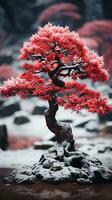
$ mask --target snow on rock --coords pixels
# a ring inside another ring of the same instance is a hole
[[[53,146],[54,146],[54,142],[52,141],[40,141],[42,142],[37,141],[35,142],[34,143],[33,147],[34,145],[34,149],[45,149],[43,150],[48,149]]]
[[[6,182],[27,183],[32,183],[37,180],[40,180],[45,181],[51,183],[71,182],[88,183],[112,183],[112,171],[102,165],[102,164],[97,158],[93,158],[87,154],[79,151],[69,144],[65,142],[60,145],[56,145],[48,150],[45,154],[42,155],[39,162],[31,165],[27,165],[21,168],[19,168],[13,171],[5,180]]]
[[[32,115],[44,115],[45,110],[47,110],[47,107],[45,106],[40,106],[36,105],[33,110],[32,113]]]
[[[112,169],[112,158],[111,160],[112,154],[112,139],[101,138],[98,138],[94,139],[91,141],[92,140],[88,141],[86,139],[85,144],[83,142],[83,145],[78,149],[81,151],[87,153],[92,156],[94,157],[94,156],[101,160],[104,165]]]
[[[4,102],[0,107],[0,116],[1,118],[5,117],[10,116],[17,111],[20,111],[21,109],[19,102],[12,99],[9,100]]]
[[[13,122],[18,125],[24,124],[30,122],[30,118],[29,113],[28,113],[24,111],[18,111],[14,113],[13,116],[14,119]]]

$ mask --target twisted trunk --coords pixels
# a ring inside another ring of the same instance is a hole
[[[45,114],[46,124],[50,131],[54,133],[56,135],[57,139],[58,142],[61,143],[64,141],[66,141],[70,143],[71,143],[72,146],[74,146],[74,141],[73,136],[72,129],[69,124],[67,124],[57,121],[55,117],[56,115],[57,110],[58,112],[58,105],[57,101],[56,96],[54,93],[52,96],[52,100],[49,101],[49,108],[46,112],[45,110]]]

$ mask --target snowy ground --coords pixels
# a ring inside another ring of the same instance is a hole
[[[112,169],[112,139],[108,138],[102,138],[98,137],[100,138],[95,138],[91,140],[88,140],[84,141],[83,139],[82,144],[84,145],[80,145],[82,146],[78,149],[81,151],[87,153],[93,157],[96,157],[100,159],[104,165]],[[82,140],[79,140],[79,144],[80,142]],[[110,150],[109,148],[110,146]]]
[[[99,147],[98,145],[100,145],[100,149],[103,142],[104,145],[110,145],[111,142],[110,139],[95,138],[98,136],[97,133],[93,132],[89,132],[85,130],[85,128],[78,127],[78,125],[85,122],[90,120],[94,120],[98,121],[97,115],[95,114],[88,113],[88,112],[84,110],[84,111],[78,114],[74,112],[72,112],[68,110],[66,111],[62,109],[64,108],[60,108],[57,114],[57,119],[63,121],[71,120],[70,124],[73,130],[74,136],[76,140],[76,145],[80,146],[80,150],[88,153],[94,156],[101,158],[103,162],[110,165],[110,161],[111,160],[111,165],[112,167],[112,162],[111,155],[112,151],[102,154],[97,152]],[[8,136],[17,138],[18,142],[21,137],[25,139],[34,137],[38,139],[46,141],[47,140],[48,140],[54,136],[54,134],[49,131],[46,126],[45,121],[44,115],[32,115],[30,114],[34,105],[34,102],[28,101],[23,101],[22,100],[21,105],[23,111],[27,112],[28,115],[30,119],[30,122],[22,125],[17,125],[13,123],[14,117],[14,115],[6,118],[0,119],[0,123],[2,124],[6,124],[7,126],[8,132]],[[16,168],[22,165],[29,165],[34,162],[39,160],[40,156],[46,151],[42,150],[34,150],[33,147],[32,148],[28,148],[19,150],[10,150],[4,151],[0,150],[0,168],[4,167],[7,168]],[[39,106],[46,105],[47,107],[47,102],[38,102]],[[96,144],[97,148],[95,148],[94,144]]]
[[[36,161],[38,162],[41,156],[45,151],[46,150],[35,150],[32,148],[26,148],[28,149],[16,150],[10,150],[4,151],[0,150],[0,168],[17,168],[21,166],[28,165],[30,165],[36,162]],[[89,155],[97,157],[107,166],[111,168],[112,168],[112,151],[107,150],[106,152],[102,153],[99,152],[100,149],[101,151],[104,147],[111,146],[112,148],[112,140],[104,138],[96,138],[92,139],[82,138],[77,138],[76,140],[76,144],[80,146],[79,149],[84,152],[89,154]]]
[[[0,150],[0,168],[17,168],[21,166],[28,165],[30,165],[36,162],[36,161],[38,162],[41,156],[45,151],[43,150],[37,150],[39,151],[32,149],[34,148],[27,148],[29,149],[19,150],[10,150],[4,151]]]
[[[28,101],[22,101],[21,104],[22,110],[25,111],[30,120],[30,122],[22,125],[18,125],[14,124],[14,115],[10,116],[12,117],[1,118],[0,121],[1,124],[6,124],[8,129],[8,134],[9,136],[22,137],[35,137],[45,140],[50,138],[55,135],[47,129],[46,125],[44,115],[31,115],[30,112],[31,112],[34,105],[33,106],[33,101],[32,104]],[[77,137],[93,137],[93,134],[88,133],[86,130],[78,127],[78,130],[75,126],[90,120],[97,120],[97,116],[98,115],[89,113],[86,111],[84,111],[78,114],[69,110],[65,110],[62,108],[60,108],[56,116],[58,120],[71,120],[71,122],[70,124],[73,130],[74,136]],[[38,105],[42,106],[42,105],[46,106],[47,104],[47,102],[39,102]]]

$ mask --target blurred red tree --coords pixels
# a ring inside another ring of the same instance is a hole
[[[16,77],[17,75],[17,71],[13,69],[10,65],[6,64],[2,64],[0,67],[0,80],[2,80],[3,81],[8,79],[12,77]]]
[[[86,43],[90,48],[95,50],[101,55],[103,55],[105,64],[105,68],[109,70],[110,71],[108,72],[112,74],[112,49],[111,45],[112,41],[112,20],[94,20],[94,21],[86,23],[85,25],[78,30],[78,34],[79,33],[81,37],[85,38]]]
[[[80,14],[78,12],[78,7],[75,5],[71,3],[58,3],[53,5],[52,5],[45,9],[39,16],[37,20],[38,23],[41,24],[48,22],[54,18],[55,16],[55,19],[59,18],[66,17],[70,18],[72,21],[76,20],[80,20],[81,18]]]
[[[23,97],[30,95],[36,96],[49,102],[49,109],[45,113],[46,123],[48,127],[51,131],[57,135],[59,141],[66,140],[70,142],[73,141],[72,131],[70,126],[57,121],[55,118],[56,113],[58,109],[58,105],[62,106],[66,109],[71,109],[75,111],[78,111],[86,107],[90,112],[94,112],[105,113],[112,110],[112,106],[108,105],[107,100],[100,92],[90,89],[87,85],[79,82],[80,79],[84,79],[88,78],[94,81],[104,81],[108,80],[109,76],[103,66],[103,58],[99,56],[95,53],[88,49],[84,41],[80,38],[78,34],[74,32],[70,32],[68,27],[53,26],[50,22],[49,24],[39,29],[38,33],[37,33],[30,38],[29,41],[25,42],[20,52],[20,58],[28,61],[22,67],[27,70],[16,78],[17,79],[12,79],[5,82],[1,89],[2,94],[6,96],[17,94]],[[47,76],[43,77],[43,73]],[[69,80],[65,80],[68,76]]]

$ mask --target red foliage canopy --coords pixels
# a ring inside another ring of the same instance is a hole
[[[16,78],[6,81],[1,89],[2,94],[6,96],[17,94],[23,97],[25,96],[32,95],[37,96],[45,100],[50,100],[55,92],[58,96],[57,99],[58,103],[65,108],[74,110],[78,111],[86,107],[90,112],[97,112],[104,113],[112,110],[112,106],[108,105],[106,98],[102,96],[100,92],[91,89],[85,84],[78,82],[81,79],[88,78],[94,81],[104,81],[108,80],[109,76],[103,66],[103,58],[99,56],[88,48],[83,40],[79,36],[76,32],[70,32],[69,28],[67,27],[54,26],[50,23],[42,28],[26,42],[24,43],[23,47],[20,51],[20,58],[28,61],[22,67],[27,70]],[[65,80],[68,76],[69,81]]]

